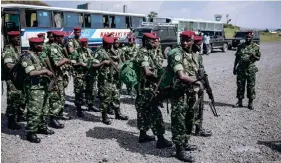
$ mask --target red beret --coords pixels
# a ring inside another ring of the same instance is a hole
[[[157,39],[156,34],[154,33],[143,33],[143,35],[149,39]]]
[[[81,31],[81,28],[79,27],[74,27],[74,31]]]
[[[79,39],[81,43],[89,42],[88,41],[88,39],[86,38],[81,38]]]
[[[8,32],[8,35],[11,36],[16,36],[20,35],[20,32],[18,31],[12,31]]]
[[[202,37],[200,36],[194,36],[194,41],[202,41]]]
[[[188,30],[183,32],[179,35],[182,37],[188,37],[193,39],[195,35],[196,35],[194,31]]]
[[[114,40],[115,42],[119,40],[119,37],[114,37]]]
[[[53,33],[52,31],[53,35],[58,36],[64,36],[65,35],[64,32],[60,31],[53,31]]]
[[[45,41],[41,38],[36,37],[32,37],[28,39],[30,41],[28,42],[35,43],[41,43]]]
[[[246,34],[250,34],[253,35],[253,31],[247,31]]]
[[[104,38],[103,36],[103,42],[110,44],[113,44],[114,42],[114,38],[113,37],[109,37],[105,36]]]
[[[37,34],[38,37],[43,36],[45,36],[45,33],[41,33]]]

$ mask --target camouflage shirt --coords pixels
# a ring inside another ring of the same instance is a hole
[[[52,43],[50,47],[50,61],[53,67],[56,67],[53,65],[56,65],[61,59],[65,58],[63,48],[59,45],[56,43]],[[62,80],[62,76],[64,72],[65,68],[66,70],[66,65],[62,65],[60,68],[60,69],[55,68],[54,70],[58,79]]]
[[[75,50],[79,48],[81,48],[81,45],[80,41],[74,38],[70,39],[69,38],[67,45],[68,50],[69,48],[73,48]]]
[[[122,48],[123,52],[121,56],[122,60],[124,61],[131,60],[135,57],[137,52],[138,52],[139,48],[135,45],[131,46],[126,46]]]
[[[257,72],[257,68],[254,63],[260,59],[261,55],[261,54],[259,50],[260,49],[258,44],[252,42],[251,44],[247,45],[244,43],[243,43],[238,46],[236,54],[235,54],[238,60],[238,65],[237,70],[240,71],[246,71],[244,70],[253,71]],[[256,55],[258,59],[255,58],[250,55],[252,53]]]

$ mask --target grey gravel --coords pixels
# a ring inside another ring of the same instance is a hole
[[[257,97],[255,101],[255,110],[251,111],[246,108],[232,108],[232,105],[236,103],[236,79],[232,72],[235,51],[229,51],[226,53],[219,52],[213,53],[208,56],[203,56],[205,65],[217,104],[216,108],[220,116],[215,118],[210,110],[209,106],[205,105],[204,120],[204,127],[212,130],[213,136],[209,138],[196,137],[192,137],[190,143],[198,145],[199,150],[189,153],[195,157],[196,162],[209,163],[234,163],[247,162],[251,163],[268,162],[281,162],[281,86],[281,42],[277,43],[267,43],[261,45],[262,58],[257,64],[259,71],[257,74],[257,83],[256,87]],[[85,112],[86,119],[80,119],[75,116],[73,86],[72,81],[66,91],[68,97],[67,101],[68,107],[66,111],[72,115],[73,119],[69,121],[64,121],[65,128],[60,130],[55,129],[55,135],[50,136],[38,135],[42,139],[40,144],[33,144],[26,141],[24,130],[16,131],[7,130],[7,119],[4,115],[6,106],[6,91],[1,97],[2,104],[1,127],[1,140],[2,146],[1,150],[2,154],[1,161],[4,163],[23,163],[50,162],[63,163],[65,162],[74,163],[78,162],[89,163],[107,162],[112,163],[137,163],[141,162],[148,163],[169,163],[167,162],[179,163],[179,161],[173,157],[174,153],[174,148],[160,150],[155,148],[156,142],[141,144],[138,143],[138,131],[136,127],[136,112],[133,105],[134,103],[130,96],[121,95],[121,105],[123,113],[130,116],[130,121],[121,121],[113,119],[115,116],[110,116],[113,121],[111,127],[100,123],[101,117],[100,113],[93,113]],[[167,131],[164,137],[171,138],[170,118],[165,107],[162,111]],[[247,100],[244,100],[244,106],[247,106]],[[24,127],[25,123],[20,123]],[[148,134],[153,134],[150,130]]]

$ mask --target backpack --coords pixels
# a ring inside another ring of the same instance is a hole
[[[137,61],[131,60],[130,61],[126,61],[122,63],[118,66],[118,68],[120,71],[120,78],[121,82],[122,82],[128,86],[132,86],[134,87],[139,82],[140,78],[140,68],[136,62]]]
[[[24,81],[27,76],[26,72],[25,74],[25,70],[24,68],[21,64],[23,58],[29,57],[33,58],[32,57],[29,53],[26,53],[21,55],[19,60],[13,67],[9,72],[9,75],[11,80],[15,87],[19,90],[23,90],[23,85]]]

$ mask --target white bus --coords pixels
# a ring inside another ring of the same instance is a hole
[[[146,15],[141,14],[137,14],[117,12],[112,12],[93,10],[87,10],[67,8],[50,7],[30,5],[14,4],[1,4],[2,16],[2,42],[7,42],[7,32],[12,31],[21,31],[21,49],[24,51],[28,49],[29,45],[28,38],[32,37],[36,37],[38,33],[45,33],[49,30],[57,30],[64,31],[66,35],[65,39],[73,37],[73,28],[78,26],[82,28],[81,38],[89,38],[89,47],[93,49],[102,44],[102,37],[106,34],[114,32],[116,36],[120,37],[121,39],[126,37],[129,32],[130,34],[130,28],[137,27],[141,26],[142,22],[146,20]]]

